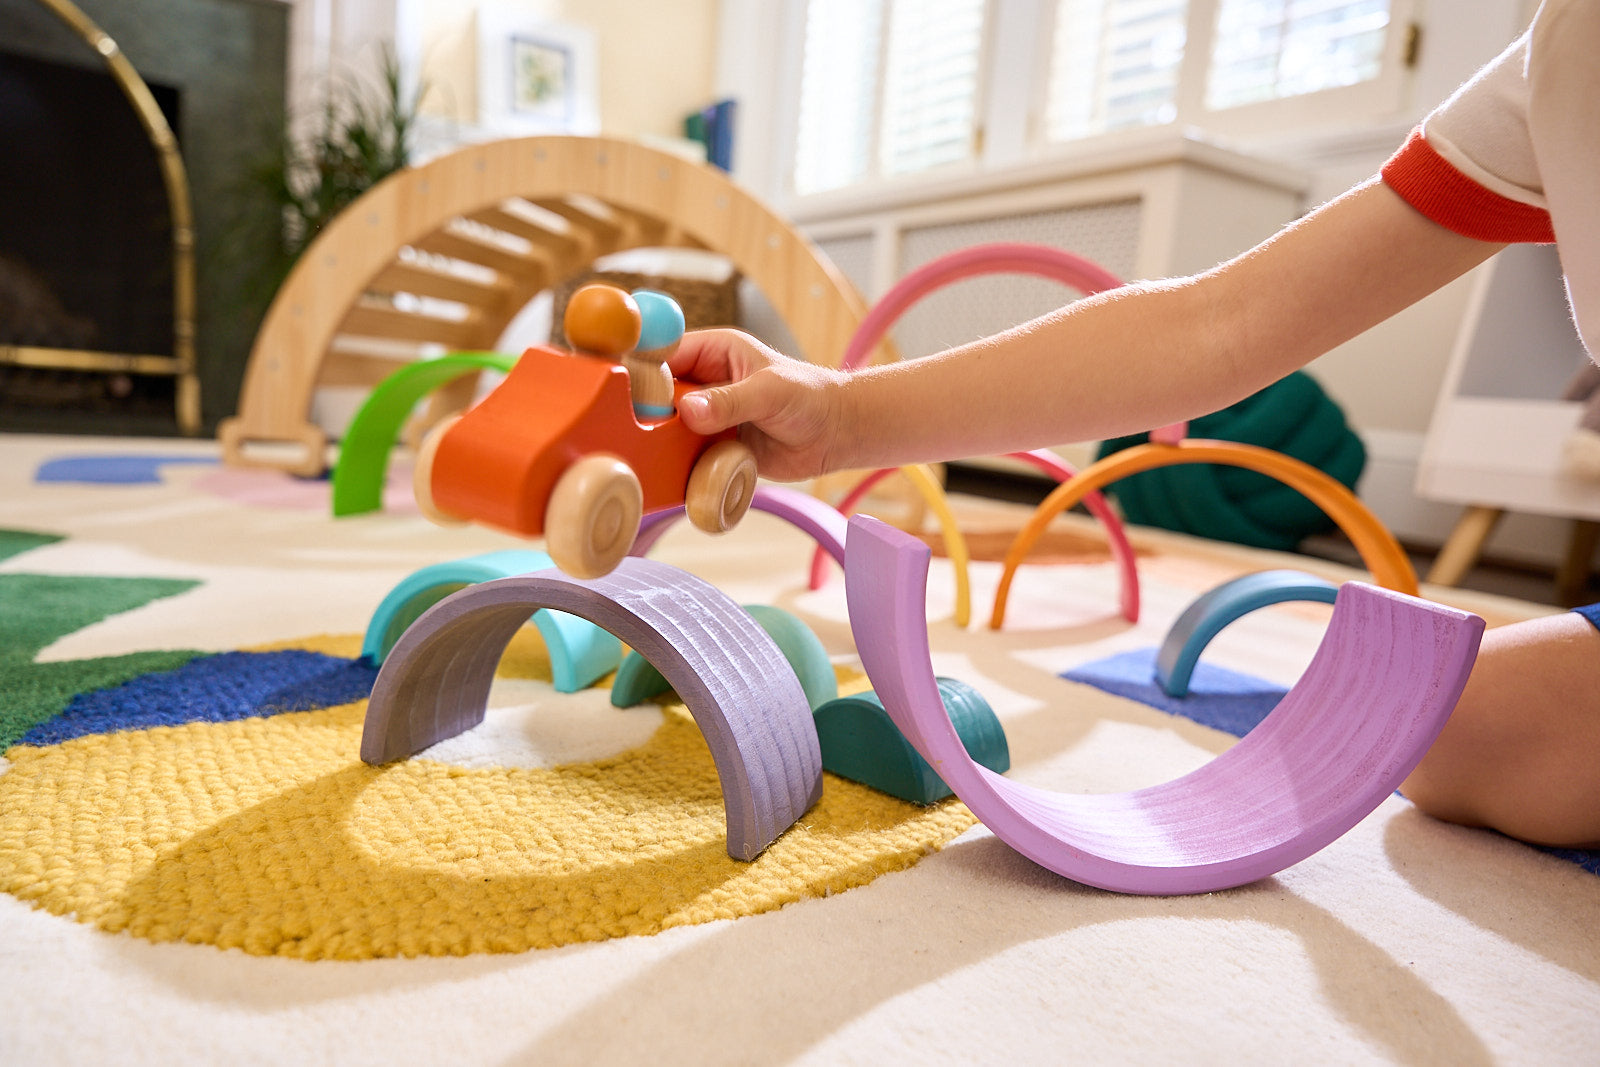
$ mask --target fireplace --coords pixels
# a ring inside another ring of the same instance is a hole
[[[0,50],[0,188],[7,192],[0,200],[0,347],[33,354],[32,364],[54,360],[58,366],[0,363],[0,422],[39,428],[84,416],[125,420],[172,420],[175,406],[174,377],[72,367],[98,353],[175,358],[173,220],[155,148],[120,87],[105,71]],[[180,92],[172,86],[146,83],[170,128],[180,129]]]
[[[256,329],[272,294],[259,266],[280,255],[281,223],[275,203],[250,184],[249,175],[278,149],[283,135],[290,4],[272,0],[0,0],[0,188],[7,192],[0,206],[0,431],[178,433],[171,357],[182,347],[192,350],[203,410],[195,413],[202,433],[232,411]],[[181,154],[153,145],[141,113],[169,127]],[[148,106],[138,112],[125,91],[130,80],[149,87]],[[176,172],[188,195],[170,195]]]

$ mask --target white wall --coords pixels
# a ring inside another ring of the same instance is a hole
[[[681,136],[683,116],[712,102],[717,34],[718,0],[675,0],[670,4],[641,3],[636,0],[506,0],[496,6],[525,13],[531,21],[549,20],[593,29],[598,45],[600,126],[603,133],[621,136]],[[328,70],[374,70],[381,42],[394,42],[411,77],[420,77],[429,89],[421,104],[424,114],[438,122],[457,126],[470,138],[478,113],[476,34],[477,4],[448,0],[292,0],[291,39],[291,101],[301,111],[325,82]]]
[[[498,6],[526,13],[531,20],[545,19],[585,27],[595,32],[598,50],[600,127],[603,134],[630,137],[681,137],[683,116],[711,103],[717,32],[717,0],[675,0],[670,4],[647,4],[632,0],[513,0]],[[465,124],[474,123],[477,113],[476,5],[452,0],[398,0],[406,10],[407,32],[430,90],[423,102],[424,112]]]

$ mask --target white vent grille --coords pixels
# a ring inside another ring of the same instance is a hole
[[[1052,245],[1081,255],[1124,279],[1131,277],[1136,262],[1141,208],[1138,198],[1100,204],[908,230],[902,237],[900,271],[901,275],[944,254],[987,242],[1019,241]],[[926,355],[998,332],[1058,308],[1076,296],[1068,287],[1048,279],[1014,275],[996,275],[960,281],[929,295],[906,312],[893,333],[903,358]]]
[[[818,246],[832,262],[855,286],[867,299],[871,299],[874,292],[873,269],[875,241],[871,233],[837,237],[816,241]]]

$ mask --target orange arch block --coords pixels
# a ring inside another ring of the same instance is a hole
[[[1165,466],[1196,463],[1216,463],[1257,471],[1294,488],[1318,505],[1349,538],[1378,585],[1413,596],[1418,593],[1418,582],[1410,560],[1392,534],[1363,503],[1340,482],[1316,468],[1273,450],[1235,442],[1186,439],[1173,444],[1142,444],[1105,457],[1058,486],[1038,507],[1008,549],[990,620],[990,629],[999,629],[1003,625],[1010,588],[1016,572],[1052,518],[1078,503],[1085,495],[1129,475]]]

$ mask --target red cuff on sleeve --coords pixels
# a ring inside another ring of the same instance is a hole
[[[1479,240],[1508,243],[1552,243],[1556,240],[1547,210],[1508,198],[1489,190],[1461,173],[1426,141],[1419,126],[1382,168],[1381,177],[1393,190],[1423,215],[1459,234]]]

